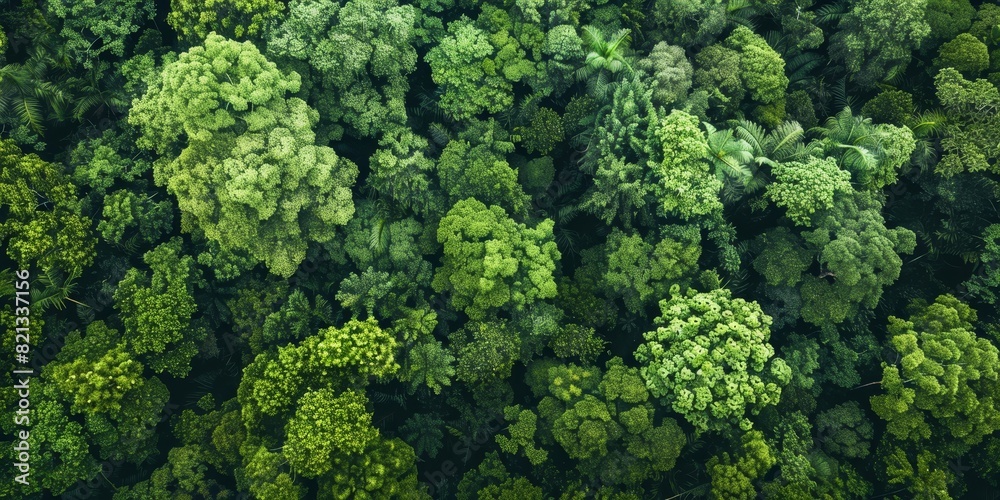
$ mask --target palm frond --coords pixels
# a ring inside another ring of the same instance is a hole
[[[921,138],[938,137],[944,132],[944,128],[947,123],[947,116],[942,110],[927,110],[911,116],[907,123],[908,127],[913,131],[914,135]]]
[[[789,85],[805,80],[811,77],[811,72],[822,64],[824,59],[821,55],[815,52],[804,52],[786,60],[786,74],[788,75]]]
[[[814,11],[816,17],[814,22],[817,24],[822,24],[839,22],[848,12],[848,2],[844,0],[839,0],[839,1],[821,6]]]
[[[387,249],[390,243],[390,231],[388,221],[384,218],[378,218],[375,222],[369,235],[369,247],[374,253],[379,254],[384,253]]]

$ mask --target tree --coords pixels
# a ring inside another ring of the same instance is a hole
[[[350,455],[362,453],[371,442],[379,438],[379,431],[371,426],[371,414],[366,410],[367,400],[364,394],[349,390],[337,395],[329,388],[305,393],[298,403],[295,415],[287,424],[285,431],[287,436],[283,452],[292,466],[306,477],[319,477],[330,472],[333,466],[332,457],[339,454]]]
[[[343,3],[326,0],[297,0],[290,3],[288,16],[270,32],[267,53],[277,58],[306,62],[314,73],[315,85],[310,88],[311,101],[320,113],[323,123],[343,121],[352,136],[368,138],[406,124],[405,94],[409,89],[408,75],[416,69],[417,54],[413,46],[418,10],[412,5],[400,5],[394,0],[353,0]],[[322,129],[330,129],[329,139],[339,140],[342,131],[340,125],[329,127],[324,125]]]
[[[479,28],[466,17],[449,23],[447,36],[427,52],[425,60],[431,67],[433,81],[440,86],[442,92],[438,104],[442,110],[455,120],[465,120],[486,111],[494,113],[513,105],[513,82],[521,78],[511,79],[498,68],[495,60],[497,48],[491,44],[489,33]]]
[[[350,378],[358,377],[365,382],[370,375],[380,379],[385,379],[399,370],[399,364],[394,360],[397,343],[388,332],[380,328],[374,319],[370,318],[364,322],[353,319],[340,328],[332,327],[320,330],[318,334],[307,339],[301,345],[309,365],[316,367],[321,373],[324,368],[352,368],[345,374]]]
[[[89,452],[89,445],[91,440],[84,430],[82,425],[66,414],[59,403],[49,400],[41,400],[32,404],[30,434],[27,441],[30,448],[31,466],[45,473],[29,476],[27,485],[15,484],[10,493],[13,497],[47,490],[54,495],[62,494],[79,481],[88,481],[100,472],[101,466]],[[5,458],[13,462],[23,463],[16,455],[15,451],[5,451]]]
[[[809,277],[801,286],[803,301],[802,318],[808,322],[819,325],[830,321],[837,323],[848,317],[858,304],[870,309],[876,306],[884,288],[898,279],[902,264],[899,254],[912,253],[915,247],[915,234],[906,228],[887,229],[880,213],[880,204],[868,195],[854,194],[853,198],[847,195],[829,211],[821,215],[815,224],[817,230],[801,233],[806,242],[818,252],[818,259],[822,269],[837,278],[832,282],[820,277]]]
[[[890,445],[882,455],[882,461],[885,467],[886,482],[891,485],[903,485],[916,500],[952,499],[948,492],[948,485],[955,482],[955,477],[951,469],[940,456],[936,455],[933,451],[925,449],[915,452],[909,452],[897,446]]]
[[[784,74],[785,62],[782,58],[764,39],[745,26],[737,26],[722,44],[710,46],[698,53],[696,57],[695,85],[723,103],[727,109],[737,109],[747,95],[755,102],[765,106],[774,103],[782,103],[781,115],[772,126],[784,119],[783,104],[789,80]]]
[[[523,477],[511,475],[499,458],[496,452],[490,452],[484,459],[477,468],[464,475],[458,485],[456,498],[460,500],[486,499],[495,500],[515,500],[519,499],[532,500],[540,500],[544,498],[542,490]]]
[[[434,459],[443,445],[443,433],[441,429],[446,423],[434,413],[416,413],[409,417],[399,429],[406,442],[412,446],[417,456],[426,456]]]
[[[724,195],[728,201],[734,198],[734,194],[742,192],[752,192],[759,189],[759,179],[755,179],[753,170],[750,166],[754,158],[753,153],[753,146],[747,141],[734,135],[735,131],[730,129],[717,130],[713,125],[705,122],[704,126],[707,132],[706,150],[708,159],[711,163],[716,177],[725,187]]]
[[[589,50],[585,58],[584,65],[577,70],[577,80],[586,81],[592,93],[600,97],[605,95],[610,83],[614,82],[619,73],[629,77],[633,72],[631,57],[629,46],[631,41],[630,30],[624,29],[609,34],[597,27],[588,25],[582,28],[582,37],[585,47]]]
[[[732,456],[727,452],[723,452],[721,456],[712,457],[706,465],[712,482],[711,497],[715,499],[754,498],[755,494],[754,481],[761,477],[775,464],[776,460],[761,431],[751,430],[742,436],[740,453]]]
[[[687,46],[703,46],[712,42],[726,27],[728,23],[726,6],[710,0],[691,0],[679,2],[672,0],[656,0],[651,9],[652,19],[657,27],[662,27],[662,36],[666,36],[670,43]]]
[[[380,148],[373,153],[369,162],[371,172],[367,177],[365,182],[380,194],[390,199],[404,208],[409,209],[425,217],[445,212],[445,202],[430,173],[435,170],[435,161],[424,155],[428,148],[428,142],[425,138],[414,133],[411,129],[400,127],[384,135],[379,142]]]
[[[441,187],[449,196],[449,201],[453,204],[467,198],[474,198],[487,204],[502,207],[510,213],[520,215],[525,213],[528,199],[517,180],[517,172],[509,166],[504,156],[510,150],[505,150],[505,142],[486,139],[474,145],[462,140],[454,140],[449,142],[442,152],[437,166]]]
[[[207,334],[206,330],[192,323],[192,319],[197,310],[194,291],[201,282],[201,273],[192,257],[182,254],[181,239],[176,237],[144,254],[143,259],[153,272],[151,276],[135,268],[129,270],[115,292],[115,306],[121,314],[129,347],[137,354],[146,356],[149,361],[149,366],[159,373],[166,372],[176,376],[185,376],[191,368],[189,364]]]
[[[982,41],[967,33],[961,33],[952,40],[942,45],[939,51],[939,55],[934,61],[934,67],[938,69],[950,67],[970,77],[974,77],[987,69],[990,64],[990,57],[988,47]]]
[[[1000,427],[1000,416],[993,409],[1000,394],[1000,372],[998,368],[998,349],[989,340],[977,337],[972,326],[977,318],[975,310],[948,294],[938,297],[932,305],[916,300],[911,306],[910,320],[889,317],[889,341],[900,357],[899,365],[883,364],[882,387],[887,393],[871,397],[872,410],[887,422],[887,431],[899,439],[925,443],[932,436],[947,435],[973,446]]]
[[[673,284],[688,285],[696,272],[698,260],[701,254],[700,233],[696,226],[666,226],[661,228],[662,239],[654,245],[645,241],[637,234],[628,236],[616,229],[612,231],[605,246],[607,257],[607,266],[603,278],[603,284],[609,297],[622,296],[627,309],[633,313],[644,314],[644,309],[651,298],[664,296]]]
[[[385,283],[371,283],[385,299],[372,304],[374,311],[382,318],[398,318],[406,314],[406,305],[415,302],[420,305],[423,301],[423,292],[429,286],[434,268],[425,258],[431,247],[433,232],[412,217],[404,218],[387,203],[362,201],[358,205],[357,215],[348,223],[343,248],[351,262],[365,275],[384,275]]]
[[[771,48],[763,38],[744,26],[737,26],[723,44],[738,52],[740,59],[740,76],[743,81],[753,100],[765,104],[784,99],[786,89],[788,85],[788,79],[784,73],[785,63],[781,56]]]
[[[517,333],[506,324],[499,322],[478,323],[469,323],[461,330],[453,334],[451,346],[456,355],[457,363],[455,374],[457,379],[469,383],[484,383],[496,379],[503,380],[510,377],[511,369],[520,356],[522,340]]]
[[[436,394],[440,394],[443,388],[451,385],[452,378],[457,374],[453,365],[455,358],[447,349],[443,347],[440,341],[431,340],[416,344],[408,352],[402,376],[410,384],[409,393],[414,393],[418,387],[425,386],[430,389]]]
[[[557,144],[563,141],[565,136],[560,115],[550,108],[542,107],[533,113],[529,126],[525,129],[524,144],[527,153],[539,153],[545,155],[549,154]]]
[[[854,314],[861,307],[874,309],[882,295],[883,289],[897,280],[902,267],[900,255],[913,252],[916,244],[915,234],[904,227],[888,229],[881,214],[881,203],[872,193],[853,192],[835,194],[833,207],[816,212],[811,219],[811,229],[797,234],[778,228],[759,237],[758,242],[763,250],[754,261],[754,267],[766,277],[769,286],[797,286],[802,300],[801,316],[805,321],[817,325],[837,324]],[[814,275],[806,273],[815,258],[820,270]]]
[[[890,90],[881,91],[877,96],[866,102],[862,109],[862,115],[871,117],[875,122],[894,124],[902,124],[911,116],[915,109],[912,94],[901,90]]]
[[[95,241],[91,233],[91,221],[81,213],[81,206],[76,194],[76,188],[67,176],[53,164],[45,162],[35,154],[24,155],[13,141],[2,139],[0,143],[0,207],[5,215],[0,223],[0,242],[4,243],[7,255],[22,268],[37,266],[43,269],[56,268],[67,271],[76,268],[85,268],[93,262]]]
[[[975,172],[979,171],[1000,172],[997,161],[1000,156],[1000,93],[995,85],[984,79],[966,80],[955,68],[942,68],[934,79],[938,99],[948,115],[948,119],[941,142],[943,152],[940,162],[935,166],[935,171],[947,177],[964,171]]]
[[[56,366],[52,371],[53,380],[62,393],[73,396],[72,410],[77,413],[117,413],[121,411],[124,395],[143,382],[142,375],[143,365],[138,362],[124,349],[124,345],[119,345],[101,356],[92,358],[78,357],[69,363]]]
[[[711,174],[709,164],[705,160],[707,144],[703,132],[699,129],[697,118],[683,111],[675,109],[664,118],[655,132],[662,146],[662,162],[649,162],[656,183],[652,189],[658,203],[658,212],[663,215],[674,215],[686,220],[721,211],[722,205],[718,197],[718,193],[722,186],[721,182]]]
[[[370,267],[359,275],[352,273],[342,281],[336,296],[342,307],[352,312],[354,319],[360,316],[361,312],[365,312],[367,318],[376,318],[375,313],[376,303],[383,302],[389,294],[393,286],[389,273],[377,271]]]
[[[259,353],[246,368],[237,393],[246,427],[251,434],[266,431],[264,420],[268,417],[290,418],[295,402],[307,392],[328,388],[340,392],[346,388],[363,388],[372,376],[384,380],[395,374],[400,368],[395,359],[397,343],[394,336],[380,328],[373,318],[366,321],[352,319],[339,328],[335,327],[324,328],[297,344],[292,344]]]
[[[652,101],[653,91],[637,76],[615,86],[611,107],[601,114],[591,135],[581,168],[584,172],[594,174],[594,187],[588,190],[581,205],[583,209],[597,216],[609,224],[617,218],[628,228],[632,226],[634,219],[646,225],[651,217],[649,211],[651,186],[649,169],[644,166],[660,158],[662,147],[656,142],[660,116]]]
[[[912,131],[905,125],[899,127],[889,124],[873,125],[870,119],[859,115],[853,115],[850,108],[846,108],[827,120],[824,126],[817,129],[823,133],[822,139],[813,142],[811,146],[817,149],[817,154],[836,157],[842,167],[852,172],[854,180],[872,190],[876,190],[896,182],[897,174],[901,167],[908,164],[917,144]]]
[[[518,454],[523,449],[523,454],[533,466],[539,466],[547,460],[549,452],[535,446],[535,436],[537,429],[537,415],[532,411],[519,405],[506,407],[504,411],[505,420],[512,423],[507,427],[511,436],[497,435],[496,440],[502,451],[509,454]]]
[[[105,51],[119,57],[125,56],[125,45],[129,37],[139,31],[142,25],[149,21],[154,16],[154,5],[140,0],[121,0],[113,2],[98,2],[94,1],[74,2],[63,0],[45,0],[44,5],[46,11],[62,21],[60,35],[66,39],[65,50],[71,53],[87,67],[91,67]]]
[[[273,273],[288,278],[304,259],[309,242],[328,242],[335,237],[335,226],[345,224],[354,213],[350,190],[357,174],[357,166],[340,158],[328,147],[315,145],[312,129],[318,115],[298,98],[285,99],[285,93],[298,91],[301,81],[296,73],[284,74],[249,42],[239,43],[214,35],[165,66],[148,93],[136,101],[128,119],[143,131],[139,144],[163,155],[154,165],[154,179],[177,198],[183,231],[199,231],[226,251],[247,253],[255,262],[264,262]]]
[[[252,37],[261,33],[269,22],[281,13],[283,4],[275,0],[211,0],[207,2],[192,0],[171,0],[170,11],[167,15],[168,24],[187,39],[194,42],[206,39],[212,33],[239,39]]]
[[[553,221],[546,219],[533,228],[515,222],[498,206],[487,206],[472,197],[456,203],[439,224],[437,234],[438,242],[444,245],[442,266],[437,269],[432,283],[435,291],[452,291],[452,305],[463,310],[473,319],[482,319],[491,311],[505,307],[520,310],[539,300],[554,297],[557,289],[552,275],[560,255],[552,234]]]
[[[840,19],[837,32],[831,37],[830,52],[831,59],[842,62],[855,81],[863,87],[872,87],[880,81],[889,79],[903,72],[908,64],[913,50],[919,48],[932,31],[925,18],[927,0],[907,0],[903,2],[893,2],[885,0],[857,0],[852,6],[850,11]]]
[[[670,288],[671,298],[660,301],[661,316],[656,318],[657,330],[643,334],[646,341],[635,352],[636,359],[642,364],[641,373],[653,396],[660,397],[693,425],[699,433],[711,430],[721,430],[736,422],[746,431],[752,426],[745,413],[756,414],[766,406],[777,404],[783,386],[789,382],[792,373],[783,359],[774,357],[774,349],[769,343],[771,318],[764,314],[757,303],[732,298],[729,290],[721,288],[703,294],[691,289],[683,296],[678,285]]]
[[[976,10],[968,0],[928,0],[927,4],[926,19],[930,29],[930,37],[938,40],[948,40],[953,39],[957,36],[968,31],[976,14]]]
[[[321,497],[328,495],[333,498],[410,498],[420,500],[430,500],[430,496],[418,486],[416,470],[416,456],[412,448],[399,438],[390,439],[379,438],[374,440],[361,453],[334,457],[333,471],[319,479],[319,489]]]
[[[543,444],[558,444],[564,452],[577,461],[577,470],[588,477],[594,477],[608,485],[637,485],[654,475],[672,470],[685,442],[684,434],[673,419],[663,418],[656,426],[657,416],[639,369],[625,365],[621,358],[615,357],[606,363],[604,372],[594,367],[551,363],[546,360],[533,363],[529,368],[526,379],[536,397],[540,396],[535,433]],[[540,460],[542,451],[533,448],[533,438],[525,433],[525,419],[532,419],[517,407],[508,407],[507,412],[518,413],[518,423],[510,426],[511,437],[497,437],[502,446],[514,448],[514,442],[521,444],[531,460]]]
[[[827,210],[833,207],[835,193],[850,193],[853,189],[850,183],[850,173],[839,168],[834,159],[829,157],[825,159],[811,158],[806,163],[798,162],[788,162],[775,165],[772,170],[775,181],[767,187],[767,195],[777,206],[787,208],[786,214],[795,224],[809,226],[811,215],[818,211]]]
[[[821,436],[819,443],[827,453],[848,458],[864,458],[869,455],[870,441],[873,436],[873,427],[864,412],[856,401],[849,401],[822,412],[815,417],[817,433]]]
[[[982,239],[984,243],[984,247],[979,259],[983,269],[981,273],[974,274],[965,283],[966,289],[972,294],[988,304],[996,304],[998,298],[996,290],[1000,289],[1000,269],[998,265],[1000,261],[1000,225],[994,224],[986,228],[983,232]]]
[[[655,105],[665,107],[685,99],[692,84],[693,67],[686,57],[682,47],[670,45],[665,42],[659,42],[651,50],[648,56],[638,61],[636,67],[649,75],[653,82],[653,91],[652,98]]]
[[[156,427],[161,420],[161,414],[170,396],[166,387],[157,377],[143,378],[145,367],[136,361],[136,355],[120,332],[99,320],[89,324],[84,335],[76,329],[65,336],[65,343],[54,360],[46,365],[42,373],[44,384],[40,393],[66,410],[53,407],[52,411],[64,412],[67,416],[78,415],[82,420],[86,443],[98,446],[100,457],[141,463],[155,453],[157,436]]]
[[[559,332],[554,335],[550,341],[549,346],[558,358],[579,357],[584,364],[592,364],[598,356],[605,352],[606,341],[596,335],[594,328],[570,323],[562,326]]]
[[[122,189],[111,193],[104,199],[103,218],[98,224],[97,229],[105,240],[117,244],[125,242],[125,233],[131,228],[135,227],[137,235],[144,241],[151,244],[158,241],[172,229],[173,215],[173,205],[168,201],[153,202],[150,196],[142,197],[131,191]]]
[[[256,354],[275,344],[282,344],[303,339],[317,331],[323,325],[331,324],[333,317],[330,305],[323,297],[317,296],[311,304],[307,295],[299,288],[290,293],[277,311],[267,313],[262,323],[252,332],[247,340],[252,352]]]

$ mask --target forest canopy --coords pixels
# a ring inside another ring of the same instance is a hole
[[[0,498],[217,499],[775,499],[980,499],[1000,490],[1000,4],[978,0],[86,0],[0,0],[0,231],[4,335]]]

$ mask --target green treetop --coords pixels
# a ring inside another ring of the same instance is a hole
[[[404,208],[409,209],[425,217],[431,214],[443,214],[445,207],[444,197],[436,185],[431,174],[436,169],[435,161],[426,155],[429,146],[427,139],[404,127],[400,127],[384,135],[379,142],[379,148],[372,155],[369,162],[371,172],[364,181],[381,195],[390,199]]]
[[[513,105],[513,84],[526,76],[534,73],[533,64],[523,58],[526,53],[506,31],[491,33],[464,17],[448,24],[447,36],[427,52],[425,59],[431,68],[431,77],[443,92],[438,103],[442,110],[454,119],[461,120],[473,117],[485,111],[494,113]]]
[[[912,253],[916,244],[914,232],[902,227],[887,229],[881,213],[881,204],[874,195],[856,192],[836,197],[834,208],[813,215],[814,230],[803,232],[802,237],[819,261],[821,270],[818,276],[804,275],[800,290],[803,298],[802,318],[806,321],[818,325],[843,322],[859,306],[871,309],[877,305],[884,288],[897,280],[903,264],[899,254]]]
[[[995,410],[1000,393],[1000,362],[997,348],[988,339],[977,337],[972,326],[976,319],[976,312],[951,295],[941,295],[931,304],[915,301],[909,321],[890,316],[889,323],[890,343],[900,356],[899,365],[884,364],[881,385],[886,394],[871,397],[872,409],[887,422],[887,431],[901,440],[925,441],[934,436],[949,435],[970,445],[976,444],[1000,427],[1000,417]]]
[[[345,3],[326,0],[298,0],[290,2],[288,17],[271,32],[267,47],[268,53],[278,57],[306,62],[315,73],[317,86],[311,89],[314,102],[324,121],[343,122],[348,125],[351,136],[368,137],[406,122],[405,95],[409,88],[408,75],[416,69],[417,54],[412,45],[419,10],[411,5],[400,5],[394,0],[352,0]],[[339,140],[339,133],[333,132],[329,138]]]
[[[239,39],[255,36],[262,32],[268,22],[280,14],[283,9],[282,3],[276,0],[171,0],[167,21],[179,34],[191,41],[200,41],[214,33]]]
[[[644,315],[644,309],[651,299],[664,296],[673,284],[687,285],[698,270],[697,262],[701,254],[701,235],[697,226],[665,226],[661,228],[662,239],[654,244],[645,241],[637,234],[627,236],[616,228],[610,234],[606,245],[607,265],[603,278],[603,285],[610,297],[622,296],[628,311]]]
[[[318,477],[330,471],[333,465],[331,458],[333,454],[360,454],[368,444],[379,437],[379,431],[370,425],[372,416],[366,409],[367,399],[364,394],[349,390],[338,395],[328,388],[308,392],[299,399],[295,415],[287,424],[285,429],[287,436],[283,452],[294,469],[307,477]]]
[[[458,201],[468,198],[474,198],[486,204],[500,206],[512,214],[520,216],[526,212],[528,198],[517,179],[518,174],[506,161],[504,153],[511,151],[504,146],[506,141],[494,141],[486,139],[476,145],[462,140],[451,140],[443,150],[437,166],[441,187],[449,196],[449,202],[453,204]]]
[[[62,20],[60,35],[67,40],[66,48],[87,67],[91,67],[100,55],[105,52],[121,57],[125,56],[125,49],[130,36],[139,31],[143,25],[153,17],[155,10],[154,4],[143,0],[89,1],[45,0],[44,4],[47,12]]]
[[[945,68],[940,70],[934,80],[938,99],[949,117],[941,143],[943,154],[939,163],[935,166],[935,170],[945,176],[950,176],[964,171],[975,172],[979,171],[1000,172],[1000,93],[994,84],[984,79],[966,80],[959,71],[953,68]]]
[[[988,46],[980,40],[968,33],[961,33],[952,40],[942,45],[939,51],[939,55],[934,61],[935,68],[942,68],[951,67],[964,74],[973,77],[978,75],[990,66],[990,58]]]
[[[746,97],[761,105],[777,104],[780,110],[780,115],[769,121],[779,123],[784,117],[784,98],[789,81],[784,72],[785,62],[780,55],[769,45],[765,39],[745,26],[738,26],[722,43],[707,47],[697,54],[694,81],[696,88],[706,92],[712,97],[722,103],[724,109],[737,109]]]
[[[913,50],[920,47],[931,31],[925,17],[928,0],[858,0],[853,2],[849,13],[841,17],[837,32],[831,38],[830,51],[831,59],[843,62],[847,70],[858,84],[865,87],[874,87],[877,83],[902,73],[908,64]]]
[[[435,273],[433,286],[436,291],[452,291],[452,305],[463,310],[473,319],[482,319],[489,311],[508,306],[519,310],[541,299],[551,298],[556,295],[556,287],[553,277],[556,262],[561,258],[552,234],[553,221],[544,219],[534,229],[515,222],[498,206],[488,207],[474,198],[458,201],[441,221],[438,228],[438,242],[444,245],[442,266]]]
[[[752,264],[766,279],[769,286],[797,286],[802,300],[801,317],[807,322],[817,325],[841,323],[861,307],[872,309],[877,305],[884,289],[899,278],[903,262],[899,254],[912,253],[916,244],[915,233],[905,228],[887,228],[881,212],[882,204],[873,193],[852,191],[834,193],[834,206],[815,211],[810,218],[812,229],[797,234],[780,226],[758,237],[757,244],[761,251]],[[814,263],[820,264],[815,275],[807,272]]]
[[[640,345],[634,356],[642,365],[641,372],[653,396],[661,397],[695,426],[698,432],[726,429],[736,421],[746,430],[751,424],[745,413],[757,414],[765,406],[777,404],[783,387],[791,379],[791,371],[783,359],[774,357],[774,349],[769,343],[771,318],[763,313],[757,303],[731,297],[731,292],[723,287],[704,294],[690,289],[686,295],[680,295],[679,285],[670,289],[671,298],[660,301],[661,316],[656,318],[657,330],[645,334],[646,343]]]
[[[809,225],[811,215],[818,210],[829,209],[833,207],[834,196],[836,192],[847,193],[852,191],[850,172],[840,169],[833,158],[824,159],[811,158],[806,162],[790,162],[777,164],[771,169],[776,180],[767,187],[767,195],[777,206],[787,208],[787,216],[797,225]]]
[[[284,74],[249,42],[239,43],[214,35],[167,65],[146,95],[136,101],[128,119],[143,131],[140,144],[163,155],[154,166],[154,178],[178,199],[184,231],[200,231],[227,251],[247,253],[254,261],[264,262],[275,275],[290,277],[305,257],[308,242],[327,242],[335,236],[335,226],[345,224],[354,213],[350,189],[358,172],[356,165],[338,158],[331,148],[316,146],[312,129],[318,115],[298,98],[285,99],[284,93],[298,91],[300,79],[296,73]]]
[[[682,430],[672,418],[659,419],[639,369],[625,365],[620,357],[609,360],[603,373],[598,368],[556,364],[545,361],[536,362],[529,367],[527,380],[535,396],[543,396],[537,405],[538,419],[532,412],[509,406],[506,411],[517,422],[510,427],[510,437],[498,435],[497,440],[506,453],[518,453],[521,448],[532,463],[544,463],[549,453],[544,447],[556,444],[577,463],[577,470],[589,477],[598,477],[606,484],[638,485],[651,476],[673,469],[685,441]],[[543,445],[541,449],[535,447],[536,439]]]
[[[196,353],[207,332],[202,328],[192,325],[191,319],[198,309],[193,294],[201,279],[201,273],[192,257],[182,253],[180,237],[169,241],[144,254],[143,260],[152,269],[152,276],[135,268],[129,270],[115,292],[115,306],[121,313],[129,346],[135,353],[147,356],[151,368],[158,372],[166,371],[176,376],[185,376],[190,369],[190,360]]]
[[[0,224],[0,240],[6,248],[7,255],[22,268],[37,266],[43,269],[53,267],[65,270],[87,267],[93,260],[95,240],[91,233],[91,221],[81,214],[81,208],[74,185],[58,166],[44,161],[34,154],[24,155],[13,141],[0,138],[0,205],[5,215]]]
[[[319,479],[319,498],[358,499],[395,498],[411,500],[430,500],[430,496],[418,485],[415,454],[413,448],[400,439],[376,438],[361,453],[348,455],[334,455],[333,471]]]
[[[743,436],[740,452],[732,456],[727,452],[723,452],[721,456],[712,457],[706,465],[711,479],[711,498],[715,500],[732,499],[751,499],[755,497],[756,491],[753,482],[764,475],[775,463],[776,459],[760,431],[752,430]]]
[[[653,82],[653,103],[658,106],[668,106],[673,103],[685,99],[692,84],[693,67],[686,57],[683,48],[664,42],[660,42],[652,48],[648,56],[637,62],[637,68],[647,73]]]
[[[723,207],[718,195],[723,183],[711,174],[710,165],[706,160],[707,144],[705,136],[699,127],[698,119],[691,114],[675,109],[666,117],[662,119],[656,133],[662,146],[662,163],[649,162],[655,181],[653,192],[658,202],[659,213],[689,219],[721,211]]]

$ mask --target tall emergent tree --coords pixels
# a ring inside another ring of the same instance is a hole
[[[197,46],[166,65],[147,93],[135,102],[128,121],[143,130],[139,145],[153,149],[162,155],[154,165],[154,179],[176,197],[182,216],[182,229],[189,232],[199,231],[226,251],[248,255],[254,262],[263,262],[275,275],[290,277],[304,259],[309,242],[327,242],[335,236],[335,226],[345,224],[355,212],[350,189],[358,173],[356,165],[338,157],[331,148],[315,145],[312,127],[319,117],[302,99],[285,97],[285,93],[298,91],[301,80],[296,72],[285,74],[263,56],[253,44],[236,42],[211,34],[202,46]]]
[[[762,312],[757,303],[733,297],[729,289],[721,288],[703,294],[692,289],[682,296],[679,286],[675,285],[670,290],[671,298],[660,301],[661,316],[655,319],[658,329],[644,334],[646,341],[635,352],[636,359],[643,365],[640,371],[653,396],[664,398],[700,432],[727,429],[735,422],[748,431],[752,424],[745,414],[755,414],[765,407],[778,403],[782,388],[791,378],[791,370],[783,359],[774,357],[775,351],[769,342],[771,318]]]

